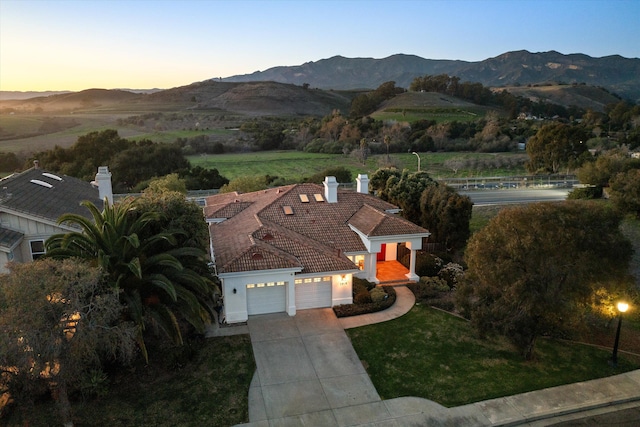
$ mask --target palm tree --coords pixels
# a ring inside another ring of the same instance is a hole
[[[80,231],[54,235],[46,241],[46,252],[48,257],[57,258],[77,257],[86,260],[103,269],[110,285],[121,290],[121,300],[124,304],[127,316],[138,325],[138,342],[145,358],[148,359],[143,333],[148,322],[158,325],[175,344],[182,344],[182,335],[179,327],[177,315],[182,316],[199,331],[203,331],[213,316],[210,305],[215,287],[209,278],[201,274],[206,254],[200,249],[193,247],[176,247],[176,239],[170,230],[157,233],[148,232],[153,224],[161,220],[161,213],[154,211],[140,212],[133,198],[111,206],[106,200],[103,213],[89,201],[82,204],[90,211],[92,219],[74,214],[67,214],[60,217],[58,223],[65,223],[79,227]]]
[[[386,145],[387,157],[387,161],[389,164],[390,159],[389,155],[389,151],[391,140],[390,136],[389,135],[385,135],[383,139],[384,144]]]

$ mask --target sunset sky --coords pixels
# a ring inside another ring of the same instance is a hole
[[[263,0],[247,1],[201,0],[194,1],[118,0],[106,1],[0,0],[0,91],[81,90],[91,88],[170,88],[208,79],[248,73],[280,65],[293,66],[334,56],[383,58],[398,53],[412,54],[431,59],[454,59],[480,61],[509,51],[525,49],[534,52],[555,50],[565,54],[582,53],[597,57],[618,54],[628,58],[640,58],[640,1],[634,0],[450,0],[377,1],[373,0],[273,1]]]

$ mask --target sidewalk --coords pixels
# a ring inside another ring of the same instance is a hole
[[[335,327],[346,329],[387,321],[402,316],[412,308],[415,302],[414,294],[404,286],[398,286],[396,303],[388,309],[380,312],[334,320],[333,312],[329,309],[303,310],[295,318],[278,317],[257,319],[262,330],[287,322],[290,333],[297,330],[301,337],[296,339],[297,360],[308,355],[314,358],[305,369],[291,369],[278,363],[284,351],[292,345],[290,336],[275,336],[268,339],[287,339],[287,347],[278,341],[279,351],[269,351],[268,358],[259,354],[265,352],[264,348],[256,348],[256,344],[264,346],[263,338],[254,337],[257,325],[250,318],[249,327],[220,328],[221,333],[227,334],[229,329],[243,333],[248,329],[261,362],[250,392],[250,422],[243,427],[296,426],[393,426],[526,426],[537,427],[623,409],[640,407],[640,370],[601,379],[582,382],[448,408],[426,399],[409,396],[381,401],[375,392],[368,390],[369,384],[349,350],[350,344],[342,339]],[[307,403],[304,399],[309,390],[295,391],[288,384],[296,382],[306,385],[290,373],[297,370],[307,384],[313,384],[314,397]],[[260,384],[260,374],[264,377],[273,373],[288,377],[281,382],[272,381],[273,385]],[[334,374],[334,370],[343,371],[346,364],[353,371]],[[277,401],[280,406],[268,407],[271,401]],[[312,316],[320,316],[320,322]],[[336,359],[334,352],[341,356]],[[329,332],[327,324],[332,325]],[[286,396],[281,394],[284,388]]]

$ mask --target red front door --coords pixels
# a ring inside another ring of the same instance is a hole
[[[381,251],[377,253],[377,261],[385,261],[386,248],[386,244],[382,244],[381,247]]]

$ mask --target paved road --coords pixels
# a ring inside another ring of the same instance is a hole
[[[517,189],[485,190],[461,191],[460,194],[469,196],[476,206],[514,204],[518,204],[545,201],[561,201],[566,199],[567,195],[571,189],[563,188],[551,188],[549,189]]]

